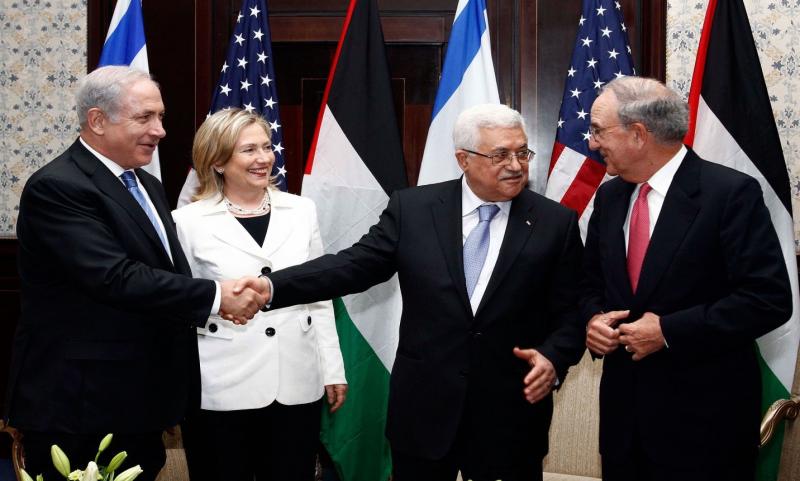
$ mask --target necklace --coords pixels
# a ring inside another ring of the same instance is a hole
[[[271,200],[267,189],[259,206],[253,209],[244,208],[232,202],[225,196],[223,196],[224,203],[229,211],[234,214],[241,215],[252,216],[263,215],[269,213],[271,209]]]

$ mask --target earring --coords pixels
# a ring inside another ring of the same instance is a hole
[[[215,167],[215,171],[219,174],[223,174],[224,172],[224,168],[220,167],[216,168]]]

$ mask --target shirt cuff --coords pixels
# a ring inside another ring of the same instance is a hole
[[[214,281],[215,285],[215,295],[211,310],[210,315],[217,315],[219,312],[221,304],[221,286],[218,281]]]
[[[270,278],[266,276],[259,276],[264,278],[268,282],[270,291],[270,298],[266,304],[265,304],[264,308],[268,309],[270,308],[275,295],[274,286]]]

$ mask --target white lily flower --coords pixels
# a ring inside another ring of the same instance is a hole
[[[97,481],[103,479],[99,472],[99,469],[96,463],[92,461],[90,461],[87,466],[83,473],[83,477],[79,481]]]

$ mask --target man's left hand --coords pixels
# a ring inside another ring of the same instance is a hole
[[[660,325],[660,317],[652,312],[647,312],[639,319],[633,322],[619,325],[620,338],[619,338],[620,344],[625,345],[625,350],[633,354],[632,359],[638,361],[651,354],[664,348],[666,344]]]
[[[556,382],[557,377],[555,369],[552,363],[543,355],[535,349],[521,349],[516,346],[513,350],[514,355],[528,363],[531,369],[524,379],[524,395],[528,402],[532,404],[537,402],[550,393]]]

